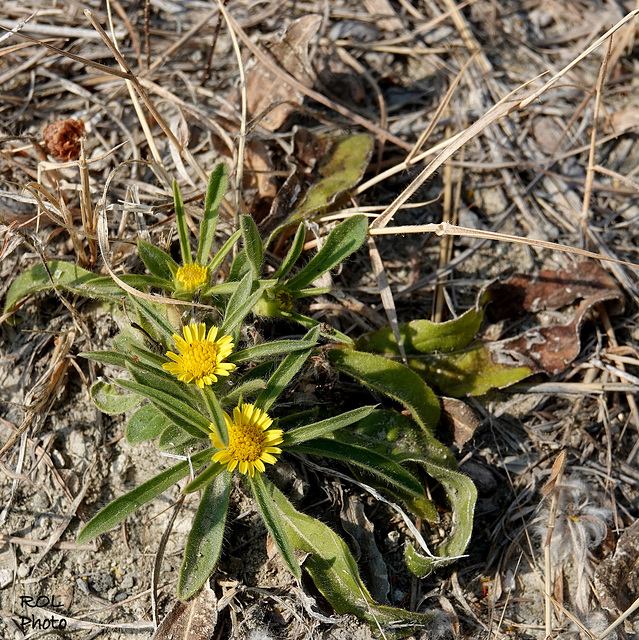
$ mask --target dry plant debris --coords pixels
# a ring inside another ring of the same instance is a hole
[[[333,277],[336,295],[316,301],[310,312],[354,336],[383,326],[419,318],[446,319],[462,315],[488,280],[518,273],[571,273],[569,255],[548,249],[554,242],[626,262],[639,263],[638,217],[637,76],[633,54],[638,19],[628,19],[595,50],[590,46],[633,11],[636,3],[538,0],[532,2],[376,1],[225,3],[155,0],[144,3],[5,0],[0,8],[0,47],[0,220],[2,293],[26,267],[49,257],[89,265],[98,242],[91,215],[102,203],[114,272],[132,274],[141,266],[131,246],[139,236],[164,247],[172,243],[171,179],[182,184],[188,216],[199,217],[207,172],[219,159],[233,163],[237,199],[223,202],[223,228],[230,233],[236,213],[277,210],[288,175],[307,176],[309,166],[294,152],[296,134],[369,134],[376,144],[368,172],[356,190],[310,221],[308,247],[321,240],[323,226],[352,213],[387,214],[376,226],[394,237],[375,236],[379,270],[362,255]],[[600,263],[604,299],[624,300],[625,312],[612,318],[594,290],[581,292],[595,321],[575,338],[585,307],[570,321],[549,314],[550,321],[569,328],[570,355],[539,367],[550,373],[470,402],[482,426],[463,416],[457,437],[462,466],[479,487],[477,522],[469,557],[441,573],[411,583],[395,541],[387,536],[388,511],[348,486],[355,521],[372,533],[389,569],[389,602],[415,610],[445,610],[424,638],[612,638],[639,633],[634,617],[618,617],[636,601],[634,570],[639,492],[639,417],[635,400],[638,384],[637,271],[620,263]],[[87,396],[96,370],[73,359],[79,351],[100,347],[117,330],[109,314],[74,297],[35,296],[16,312],[23,324],[0,328],[0,506],[0,611],[3,637],[20,638],[21,615],[64,622],[73,638],[96,634],[117,640],[154,629],[151,609],[170,612],[180,549],[195,505],[188,500],[158,559],[161,571],[151,590],[153,565],[175,493],[110,535],[101,549],[74,544],[79,526],[105,502],[153,474],[162,463],[144,447],[131,448],[122,438],[122,422],[96,413]],[[371,630],[355,620],[335,619],[272,565],[254,538],[255,512],[248,501],[233,514],[238,538],[228,541],[227,561],[214,581],[221,634],[243,638],[371,638]],[[39,142],[47,122],[67,118],[84,124],[86,161],[78,160],[65,140],[54,145],[52,162]],[[545,531],[559,521],[565,539],[595,516],[600,518],[585,555],[555,553]],[[338,393],[321,360],[293,397],[298,403]],[[338,480],[330,497],[312,494],[314,478],[296,479],[287,478],[338,522]],[[432,233],[442,221],[474,231],[440,239]],[[523,86],[535,96],[516,103],[498,103]],[[518,245],[485,240],[498,231],[530,243]],[[402,203],[391,204],[441,151]],[[550,294],[523,280],[530,302]],[[398,236],[392,225],[425,229],[429,233]],[[21,596],[49,598],[32,610],[21,603]],[[562,451],[564,485],[552,465]],[[503,329],[517,332],[521,321],[508,316]],[[556,490],[543,497],[539,488],[552,477]],[[594,586],[577,578],[594,570]],[[551,295],[565,293],[563,276]],[[83,9],[109,36],[98,33]]]

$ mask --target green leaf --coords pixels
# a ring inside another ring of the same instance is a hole
[[[87,523],[78,536],[77,544],[83,544],[114,527],[126,517],[137,509],[163,492],[169,487],[185,477],[190,473],[191,467],[197,468],[209,460],[214,450],[210,448],[193,456],[190,461],[184,461],[159,474],[126,494],[115,500],[102,510]]]
[[[245,250],[241,250],[237,254],[232,262],[227,281],[228,282],[240,281],[250,272],[251,264]]]
[[[108,415],[116,415],[121,414],[139,405],[142,401],[142,397],[136,394],[130,395],[124,395],[117,392],[115,386],[104,381],[100,380],[91,385],[90,394],[93,401],[100,411]]]
[[[326,324],[320,324],[318,321],[301,314],[294,312],[281,313],[285,317],[300,324],[304,327],[308,329],[316,327],[320,327],[320,335],[325,338],[332,341],[337,341],[349,345],[353,345],[353,340],[348,336]]]
[[[238,230],[227,240],[211,261],[208,266],[209,273],[214,273],[218,268],[241,236],[241,230]],[[229,275],[227,279],[229,283],[235,280],[239,280],[242,278],[233,278]]]
[[[180,190],[178,183],[174,179],[173,184],[174,206],[175,210],[176,222],[183,266],[192,263],[192,259],[190,247],[189,234],[183,202]]]
[[[114,380],[117,385],[135,392],[149,399],[156,407],[176,424],[193,436],[197,438],[203,438],[208,437],[210,430],[209,428],[210,420],[194,409],[174,396],[159,390],[151,388],[139,383],[126,380]]]
[[[320,437],[331,434],[336,430],[347,426],[365,418],[376,408],[373,406],[366,406],[346,412],[334,417],[297,428],[285,433],[285,441],[287,445],[291,445],[304,442],[311,439]]]
[[[198,246],[196,260],[197,264],[204,266],[208,260],[215,234],[217,224],[219,208],[227,187],[227,177],[228,169],[226,163],[219,163],[214,168],[210,176],[206,194],[204,215],[200,226]]]
[[[52,289],[54,285],[62,290],[69,291],[78,295],[93,298],[117,299],[123,295],[122,291],[112,280],[108,286],[96,287],[91,286],[92,282],[100,277],[93,273],[81,268],[70,262],[56,261],[47,262],[51,277],[42,263],[37,264],[25,270],[11,285],[6,297],[4,311],[6,313],[11,312],[20,301],[32,294]]]
[[[231,297],[228,303],[223,324],[220,328],[220,335],[233,334],[240,324],[248,314],[262,294],[263,290],[259,285],[254,291],[253,288],[255,283],[250,272],[239,283],[238,287]]]
[[[345,220],[332,230],[321,249],[300,272],[288,281],[285,285],[292,290],[300,290],[308,286],[320,276],[334,267],[359,248],[366,239],[368,228],[367,218],[363,215],[357,215]]]
[[[188,494],[202,489],[214,479],[221,472],[225,470],[226,466],[213,462],[198,475],[183,489],[182,493]]]
[[[103,364],[117,366],[121,368],[125,368],[130,359],[124,354],[114,351],[104,350],[106,351],[97,351],[83,352],[77,355],[81,357]]]
[[[171,424],[161,433],[158,443],[158,449],[163,452],[171,454],[175,456],[187,456],[193,449],[197,448],[201,440],[192,436],[180,427],[175,424]]]
[[[338,197],[356,185],[364,174],[373,150],[373,139],[366,134],[355,134],[342,137],[336,140],[322,161],[319,170],[321,179],[310,187],[301,203],[290,217],[289,222],[295,221],[307,217],[312,213],[325,208],[336,201]]]
[[[152,302],[133,295],[128,295],[127,298],[128,303],[137,309],[141,325],[148,331],[152,338],[160,342],[164,345],[168,344],[172,344],[172,337],[175,332],[174,328],[168,321],[166,317],[166,307],[160,307]]]
[[[484,314],[484,308],[477,309],[472,308],[456,319],[440,323],[435,323],[425,319],[415,320],[399,326],[399,331],[406,354],[420,354],[434,352],[449,352],[465,348],[476,336],[482,322]],[[365,334],[356,341],[357,350],[379,353],[385,355],[399,355],[398,345],[391,327],[386,327],[377,331]]]
[[[268,381],[266,388],[259,395],[254,403],[264,411],[268,410],[282,392],[286,386],[298,372],[312,351],[312,347],[294,352],[288,355],[281,363]],[[310,343],[315,343],[319,335],[319,327],[315,327],[308,332],[304,338],[304,340]]]
[[[444,394],[457,398],[482,395],[493,389],[500,389],[515,384],[533,373],[530,367],[517,366],[497,361],[493,356],[493,349],[491,343],[483,343],[454,353],[429,354],[419,357],[408,357],[408,366],[420,375],[426,382],[438,387]]]
[[[276,281],[282,281],[290,271],[301,254],[304,245],[306,234],[306,227],[302,222],[298,227],[290,248],[286,256],[282,262],[279,268],[272,277]]]
[[[127,424],[125,433],[127,442],[131,444],[136,444],[158,437],[172,422],[152,404],[146,404],[140,408],[132,415]]]
[[[263,258],[263,246],[257,226],[251,215],[242,215],[240,218],[240,224],[244,241],[245,250],[251,264],[254,279],[258,278],[261,270]]]
[[[211,387],[207,386],[201,390],[201,394],[208,409],[208,412],[211,417],[211,423],[219,439],[224,445],[228,445],[228,434],[223,411],[219,401],[215,392]]]
[[[281,521],[295,549],[309,554],[304,563],[304,567],[308,572],[319,590],[339,614],[353,614],[368,621],[373,626],[382,625],[386,638],[398,638],[407,636],[430,622],[432,615],[413,613],[404,610],[376,604],[359,576],[357,565],[345,542],[327,526],[318,520],[297,511],[279,490],[270,482],[265,485],[280,515]]]
[[[399,363],[388,359],[382,356],[345,348],[330,350],[328,354],[329,359],[337,369],[351,376],[366,385],[391,397],[405,405],[418,423],[431,434],[439,422],[440,412],[439,403],[434,393],[417,374]]]
[[[191,406],[198,406],[200,397],[195,387],[178,381],[176,377],[164,370],[139,362],[128,363],[127,367],[136,382],[149,388],[161,391],[172,397],[179,398]]]
[[[268,531],[282,558],[293,575],[299,580],[301,580],[301,570],[293,549],[290,539],[280,517],[280,513],[275,504],[272,497],[272,492],[267,490],[267,484],[270,485],[269,481],[264,482],[262,474],[258,472],[252,477],[248,476],[248,481],[250,485],[261,515],[266,525]]]
[[[253,398],[261,391],[266,388],[266,381],[257,377],[256,379],[248,379],[242,382],[237,382],[229,393],[220,399],[220,404],[223,406],[231,405],[236,406],[241,399],[245,400]]]
[[[215,478],[205,489],[188,537],[178,581],[178,596],[179,600],[185,600],[193,596],[204,584],[213,572],[220,556],[223,541],[230,496],[232,474],[225,471],[217,474]]]
[[[172,282],[175,273],[179,267],[178,263],[166,252],[145,241],[138,239],[138,252],[140,257],[151,274]]]
[[[228,361],[236,363],[267,357],[271,357],[282,354],[304,349],[316,347],[317,341],[313,342],[301,339],[296,340],[284,340],[268,342],[239,351],[229,356]]]
[[[337,459],[347,463],[356,465],[371,473],[384,482],[396,486],[401,490],[419,498],[425,498],[424,490],[420,482],[409,472],[392,459],[380,454],[373,449],[366,446],[366,442],[361,438],[358,446],[354,444],[325,438],[317,438],[286,449],[293,453],[304,453],[322,457]]]

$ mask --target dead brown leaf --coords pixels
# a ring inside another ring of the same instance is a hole
[[[187,602],[177,601],[158,627],[151,640],[209,640],[214,632],[217,622],[218,615],[217,608],[217,599],[213,590],[206,584],[199,594]]]
[[[588,318],[593,307],[604,302],[615,301],[623,305],[622,294],[611,277],[594,262],[580,262],[563,271],[542,270],[536,277],[518,273],[505,282],[491,284],[487,291],[492,303],[489,308],[490,315],[497,319],[513,317],[529,312],[560,309],[581,299],[570,322],[563,325],[557,324],[533,328],[515,337],[491,344],[491,350],[499,361],[513,360],[519,364],[530,367],[534,371],[555,375],[563,371],[579,355],[581,348],[580,332],[583,322]]]

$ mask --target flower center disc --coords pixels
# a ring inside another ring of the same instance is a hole
[[[260,459],[264,451],[265,445],[265,436],[264,431],[257,425],[249,424],[247,425],[235,425],[233,429],[229,431],[229,439],[228,452],[231,457],[239,461],[253,462]]]

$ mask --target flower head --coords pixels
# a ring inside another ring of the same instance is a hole
[[[193,291],[203,284],[207,283],[208,275],[208,268],[196,264],[186,264],[186,265],[179,267],[174,277],[175,282],[179,289],[186,291]]]
[[[228,447],[223,444],[214,431],[210,435],[214,447],[220,450],[212,456],[213,461],[223,464],[227,464],[227,470],[232,471],[238,466],[240,472],[253,478],[256,468],[260,473],[265,471],[265,463],[274,464],[277,460],[274,454],[281,454],[281,449],[277,446],[283,442],[283,431],[278,429],[269,429],[273,421],[265,412],[251,404],[245,403],[233,409],[233,419],[224,411],[224,415],[228,434]]]
[[[231,353],[234,346],[231,336],[224,336],[216,340],[218,331],[217,327],[211,327],[207,333],[205,323],[192,323],[183,330],[184,338],[174,333],[175,346],[180,353],[169,352],[165,355],[173,361],[163,364],[163,368],[173,374],[186,383],[194,382],[200,389],[217,381],[217,376],[227,376],[235,369],[235,365],[224,361]]]

